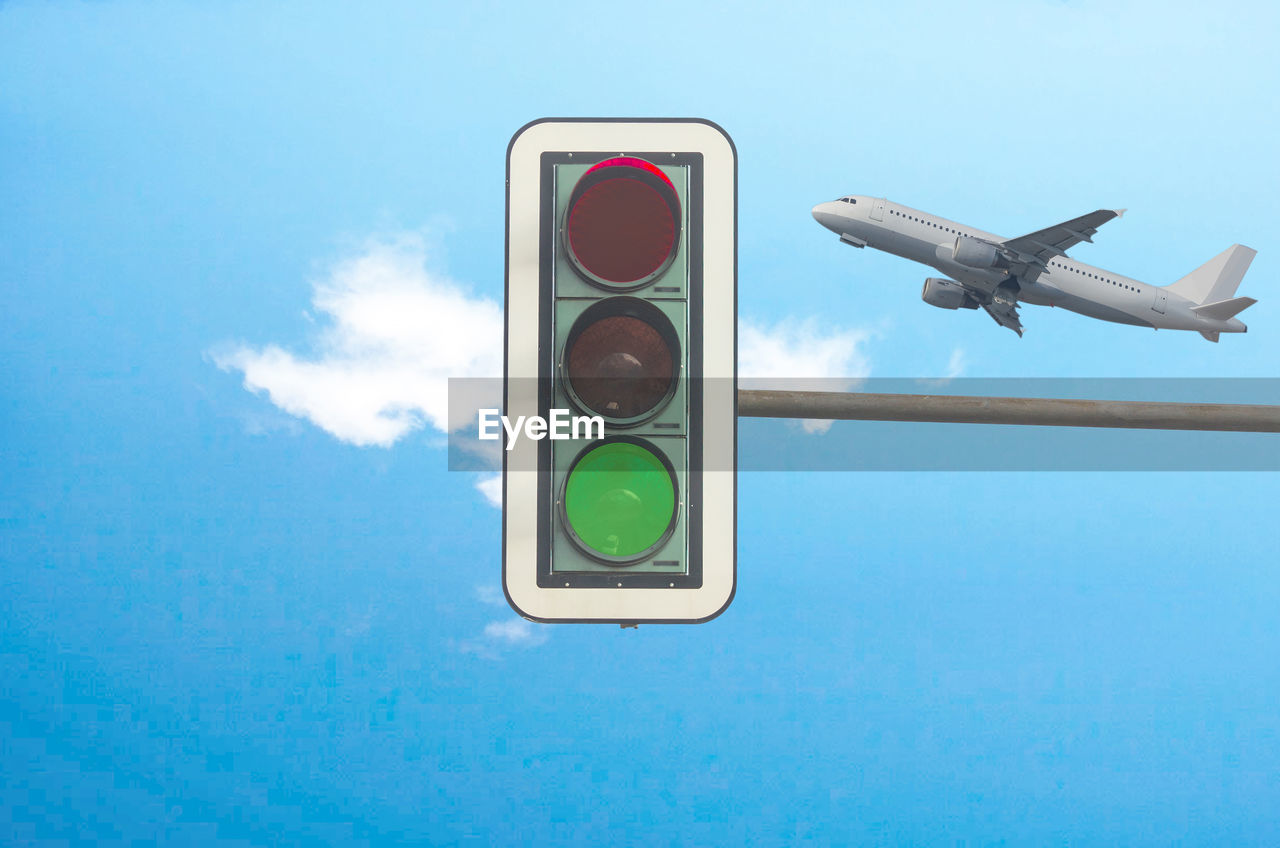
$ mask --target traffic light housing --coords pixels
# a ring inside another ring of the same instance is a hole
[[[736,578],[736,153],[722,129],[702,120],[585,119],[535,121],[514,134],[507,157],[506,356],[503,413],[510,423],[526,422],[503,454],[503,583],[509,603],[526,618],[543,621],[690,622],[711,619],[732,601]]]

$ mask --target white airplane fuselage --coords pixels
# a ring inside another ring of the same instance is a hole
[[[1062,254],[1049,259],[1035,280],[1017,279],[1016,300],[1029,304],[1056,307],[1101,320],[1160,329],[1194,330],[1204,333],[1241,333],[1248,329],[1238,318],[1216,319],[1193,311],[1196,303],[1163,286],[1155,286],[1071,259]],[[991,290],[1010,279],[1007,271],[969,267],[955,262],[952,249],[960,235],[999,245],[1005,238],[880,198],[850,195],[845,199],[818,204],[812,211],[814,219],[852,245],[870,247],[932,267],[951,279],[978,289]]]

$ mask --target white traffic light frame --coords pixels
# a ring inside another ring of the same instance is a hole
[[[618,585],[550,585],[538,576],[539,551],[555,530],[546,520],[545,494],[552,472],[536,441],[519,438],[503,458],[503,585],[509,603],[522,615],[532,620],[563,622],[699,622],[714,618],[730,604],[736,588],[736,151],[727,134],[713,123],[698,119],[544,119],[527,124],[512,137],[507,156],[507,183],[504,413],[507,417],[547,415],[538,386],[547,382],[555,363],[548,330],[553,303],[545,302],[543,282],[548,236],[546,225],[543,155],[552,153],[621,156],[658,151],[701,157],[701,213],[695,237],[701,245],[701,374],[685,375],[701,381],[701,469],[690,469],[700,482],[699,585],[638,585],[622,579]],[[539,495],[545,496],[540,522]]]

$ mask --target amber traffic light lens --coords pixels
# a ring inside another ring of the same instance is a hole
[[[616,424],[638,423],[658,413],[674,393],[679,374],[679,341],[670,319],[651,303],[628,297],[604,300],[583,312],[571,330],[566,342],[562,365],[569,393],[584,410]]]

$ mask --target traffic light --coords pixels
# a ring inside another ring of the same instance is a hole
[[[507,599],[522,616],[540,621],[691,622],[712,619],[732,601],[736,578],[736,153],[723,130],[704,120],[556,119],[531,122],[516,133],[508,147],[504,410],[503,528],[503,581]]]

